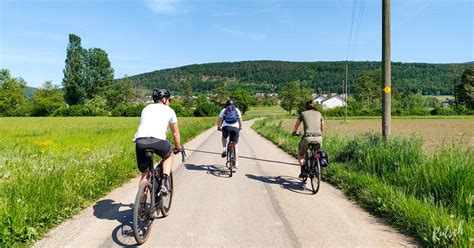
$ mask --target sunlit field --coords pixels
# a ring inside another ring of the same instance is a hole
[[[101,196],[135,176],[139,175],[135,160],[135,148],[132,139],[139,122],[139,118],[81,117],[59,118],[0,118],[0,248],[20,244],[25,245],[38,238],[49,228],[70,217]],[[179,118],[182,143],[214,125],[216,118]]]
[[[474,148],[474,118],[460,119],[451,118],[447,119],[392,119],[392,135],[417,136],[424,140],[423,147],[424,151],[433,151],[440,147],[453,144],[468,148]],[[342,120],[325,120],[326,125],[324,132],[324,136],[333,137],[356,137],[371,132],[381,134],[381,119],[358,120],[351,119],[346,123]],[[285,119],[282,126],[287,130],[292,131],[296,118],[292,119]]]
[[[245,113],[244,118],[247,119],[255,118],[265,116],[282,116],[289,115],[287,114],[289,113],[279,106],[256,106],[252,107]]]

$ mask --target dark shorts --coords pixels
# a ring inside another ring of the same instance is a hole
[[[152,137],[148,137],[144,138],[139,138],[135,141],[136,143],[136,155],[137,163],[138,167],[141,172],[147,172],[152,162],[151,158],[146,157],[145,149],[152,149],[155,154],[159,155],[162,159],[166,159],[171,155],[172,151],[172,147],[169,141],[157,139]]]
[[[299,155],[302,156],[305,154],[308,149],[308,144],[311,142],[318,142],[322,147],[322,143],[323,141],[322,136],[318,136],[320,137],[303,137],[300,142],[299,147]]]
[[[228,138],[230,135],[230,141],[236,144],[238,143],[239,137],[239,133],[240,129],[235,127],[227,126],[226,126],[222,128],[222,133],[224,138]]]

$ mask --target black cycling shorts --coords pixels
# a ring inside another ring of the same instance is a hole
[[[137,163],[138,167],[141,172],[147,172],[152,162],[151,158],[146,157],[145,149],[151,149],[158,155],[163,159],[167,158],[171,155],[172,151],[172,147],[169,141],[155,138],[151,137],[147,137],[145,138],[139,138],[135,141],[136,143],[136,155]]]
[[[226,126],[222,128],[222,133],[224,138],[228,138],[230,134],[230,141],[236,144],[238,143],[239,137],[239,133],[240,129],[235,127],[230,126]]]

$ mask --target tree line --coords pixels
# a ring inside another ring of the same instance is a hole
[[[345,78],[345,65],[348,64],[349,70],[348,76],[350,93],[354,92],[358,78],[365,72],[382,67],[380,62],[356,62],[352,61],[346,62],[296,62],[274,61],[244,61],[240,62],[216,63],[190,65],[169,69],[159,70],[130,77],[134,84],[151,89],[158,82],[165,87],[178,92],[183,91],[183,82],[190,82],[196,92],[208,92],[225,84],[237,84],[242,88],[252,93],[261,92],[278,92],[290,81],[299,81],[306,87],[312,88],[316,93],[342,93],[342,82]],[[454,95],[454,86],[459,83],[459,76],[470,64],[444,64],[410,63],[392,62],[392,83],[402,92],[408,91],[425,95]]]
[[[465,69],[460,77],[459,83],[455,85],[454,90],[455,100],[448,106],[443,106],[436,97],[422,95],[420,92],[414,93],[408,90],[400,92],[396,87],[392,92],[392,114],[400,116],[409,115],[470,115],[474,114],[474,64]],[[382,112],[382,108],[381,69],[374,69],[363,72],[356,80],[354,92],[349,96],[347,112],[348,116],[380,116]],[[305,102],[311,98],[312,89],[304,86],[300,81],[293,81],[284,85],[280,94],[281,106],[291,114],[303,111]],[[319,104],[316,108],[326,116],[344,116],[346,112],[346,108],[342,107],[331,109],[324,109]]]

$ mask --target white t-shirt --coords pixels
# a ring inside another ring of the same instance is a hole
[[[138,129],[134,137],[133,142],[138,138],[147,137],[152,137],[163,140],[166,140],[166,133],[167,129],[170,124],[177,123],[177,118],[175,113],[173,109],[168,106],[164,104],[149,104],[142,110],[140,122]]]
[[[224,119],[222,126],[222,127],[229,126],[235,127],[237,128],[241,127],[239,125],[239,121],[236,122],[231,124],[227,123]],[[219,115],[219,118],[223,119],[224,117],[225,108],[223,109],[222,109]],[[239,117],[240,120],[242,120],[242,118],[240,110],[237,108],[235,108]]]

